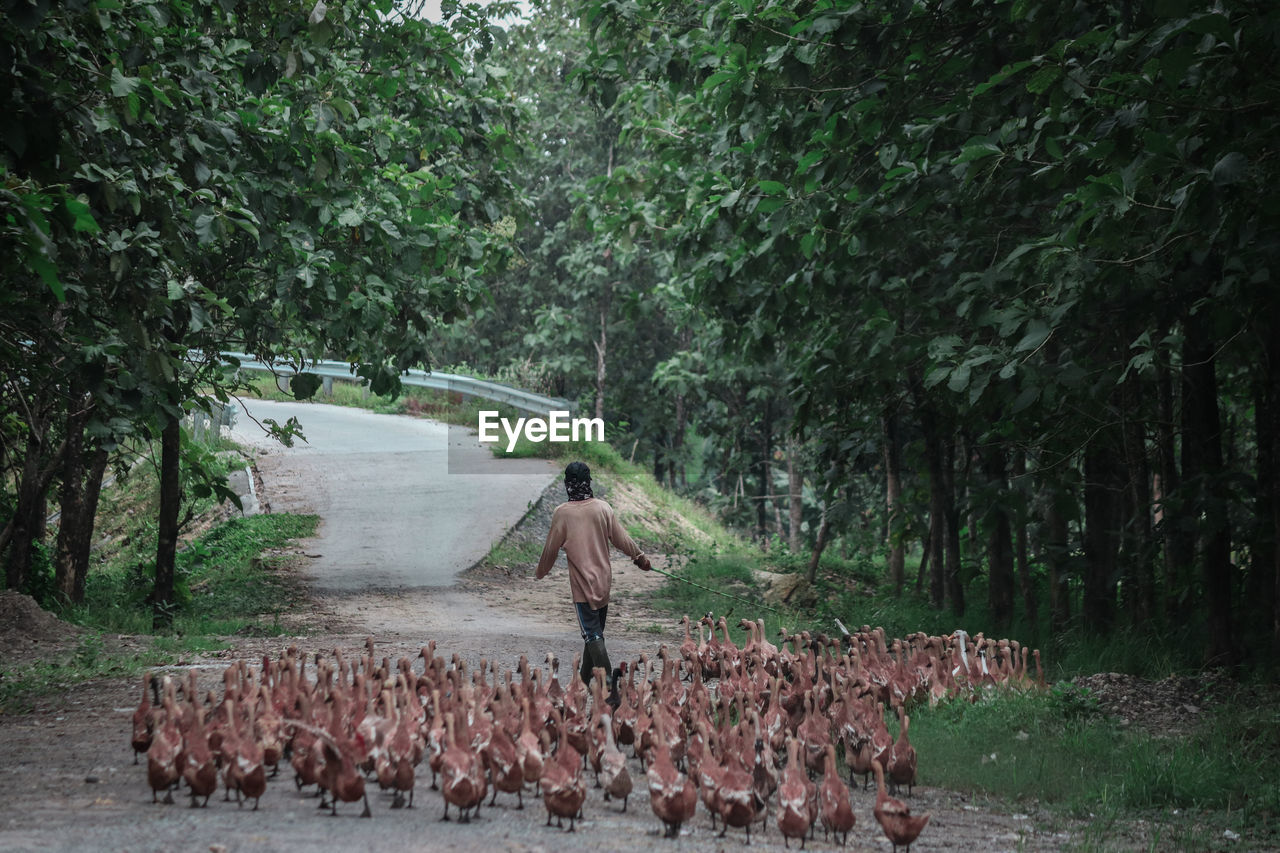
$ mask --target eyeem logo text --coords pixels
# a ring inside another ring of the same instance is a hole
[[[534,417],[517,419],[513,425],[508,418],[500,418],[497,411],[483,410],[478,413],[478,440],[482,443],[496,443],[500,441],[499,428],[505,433],[507,441],[506,453],[512,452],[521,434],[531,442],[604,441],[604,421],[599,418],[570,418],[569,411],[551,411],[547,418]]]

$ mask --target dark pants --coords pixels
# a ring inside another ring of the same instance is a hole
[[[586,603],[575,602],[575,607],[582,635],[584,642],[590,642],[594,640],[603,640],[608,604],[598,609],[592,608]]]

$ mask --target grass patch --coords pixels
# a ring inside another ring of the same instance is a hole
[[[102,678],[140,675],[146,668],[157,664],[156,655],[140,652],[107,652],[102,632],[89,632],[82,636],[73,650],[53,660],[17,666],[7,665],[0,669],[0,713],[22,713],[30,711],[40,698],[61,693],[81,682]]]
[[[1197,835],[1206,824],[1222,829],[1249,830],[1257,836],[1275,836],[1280,808],[1280,783],[1273,770],[1280,761],[1280,713],[1274,709],[1226,705],[1187,736],[1161,737],[1122,727],[1094,711],[1080,692],[1061,684],[1048,692],[1001,693],[977,702],[955,701],[917,710],[912,716],[911,739],[920,757],[919,776],[923,783],[1012,801],[1041,803],[1080,817],[1114,816],[1127,821],[1140,814],[1163,824],[1163,830],[1186,840]]]
[[[507,569],[519,566],[528,566],[536,563],[542,553],[542,546],[539,542],[528,540],[520,542],[504,540],[493,546],[486,558],[486,564],[492,567]]]
[[[287,557],[279,552],[291,540],[313,535],[318,517],[280,514],[236,518],[216,526],[189,544],[178,556],[175,573],[182,606],[174,620],[172,634],[179,637],[234,634],[248,630],[273,632],[261,623],[263,615],[277,617],[299,598],[293,582],[281,570]],[[132,547],[88,575],[85,604],[70,608],[63,614],[71,621],[100,630],[122,633],[150,633],[151,613],[147,598],[151,588],[150,564],[138,560]]]
[[[1202,647],[1160,636],[1150,631],[1141,631],[1129,626],[1120,626],[1106,636],[1090,635],[1076,626],[1048,639],[1046,651],[1051,662],[1050,673],[1056,678],[1072,677],[1077,674],[1100,672],[1125,672],[1153,679],[1160,679],[1176,673],[1195,672],[1203,662]]]

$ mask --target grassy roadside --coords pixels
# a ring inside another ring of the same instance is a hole
[[[209,499],[195,502],[192,521],[182,538],[175,568],[175,584],[179,607],[169,630],[153,633],[149,594],[152,588],[158,491],[154,468],[143,462],[103,493],[96,528],[98,542],[87,579],[84,604],[60,607],[49,595],[40,603],[81,630],[77,639],[60,653],[36,663],[0,662],[0,713],[27,709],[38,699],[86,679],[135,675],[152,666],[178,662],[192,654],[226,648],[232,635],[270,636],[285,633],[279,620],[299,599],[299,587],[292,581],[290,541],[313,535],[318,519],[314,516],[264,515],[226,519],[224,509]],[[47,557],[37,570],[52,576]]]

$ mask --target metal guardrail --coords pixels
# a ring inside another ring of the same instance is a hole
[[[461,375],[410,370],[401,375],[401,382],[405,385],[448,391],[495,401],[529,413],[545,416],[552,411],[567,411],[572,415],[575,405],[566,399],[548,397],[503,384]],[[335,361],[314,361],[299,371],[290,364],[270,364],[247,354],[229,352],[221,354],[226,358],[233,358],[240,362],[240,369],[268,372],[278,376],[310,373],[324,378],[348,380],[363,383],[363,378],[356,376],[350,363]]]

